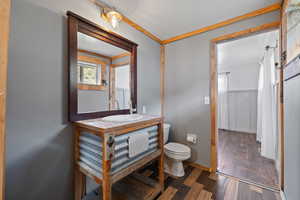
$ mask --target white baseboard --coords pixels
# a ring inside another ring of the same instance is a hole
[[[287,200],[285,195],[283,191],[281,189],[280,194],[282,200]]]

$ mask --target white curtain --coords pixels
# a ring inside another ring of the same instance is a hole
[[[229,125],[228,100],[228,75],[227,73],[223,73],[218,75],[218,128],[221,129],[229,129]]]
[[[261,152],[262,156],[275,160],[276,158],[276,139],[277,141],[276,134],[276,95],[274,85],[276,84],[275,75],[275,69],[274,50],[270,49],[265,52],[263,61],[261,64],[259,77],[258,98],[257,110],[258,114],[257,119],[257,140],[261,142]]]
[[[263,108],[262,101],[263,83],[263,71],[264,67],[263,63],[260,63],[259,77],[258,82],[258,87],[257,104],[257,133],[256,137],[257,141],[262,142],[262,112]]]

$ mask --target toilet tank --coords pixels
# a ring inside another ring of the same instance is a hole
[[[168,140],[169,136],[170,128],[170,124],[165,123],[163,124],[164,134],[164,144],[166,144]]]

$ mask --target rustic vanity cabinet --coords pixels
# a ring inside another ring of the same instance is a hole
[[[154,160],[158,160],[159,174],[159,181],[149,180],[148,182],[147,177],[143,178],[138,178],[138,183],[137,187],[133,187],[128,185],[131,189],[135,188],[138,190],[129,192],[135,195],[142,190],[139,188],[145,186],[141,195],[141,199],[153,199],[164,189],[163,156],[163,129],[162,118],[154,116],[145,116],[144,114],[140,120],[132,122],[108,122],[101,119],[96,119],[74,122],[76,138],[75,141],[75,199],[80,200],[83,198],[85,191],[85,177],[88,176],[93,179],[96,183],[101,184],[102,199],[107,200],[114,199],[115,193],[113,192],[114,184],[129,175]],[[149,134],[149,149],[141,154],[133,158],[128,158],[128,137],[132,134],[137,134],[146,130]],[[87,152],[91,153],[91,157],[96,156],[89,160],[89,155]],[[90,160],[98,160],[93,162]],[[131,195],[127,193],[123,195]],[[132,181],[130,184],[134,184]]]

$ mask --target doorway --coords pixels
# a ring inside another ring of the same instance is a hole
[[[281,87],[280,80],[281,69],[279,67],[279,44],[280,40],[278,26],[274,25],[271,28],[257,27],[257,31],[244,31],[215,39],[212,42],[212,66],[211,73],[213,73],[211,85],[212,136],[212,156],[212,170],[252,183],[274,189],[279,189],[281,172],[280,165],[281,160],[280,133],[280,125],[281,121],[278,108],[280,104],[279,97]]]

